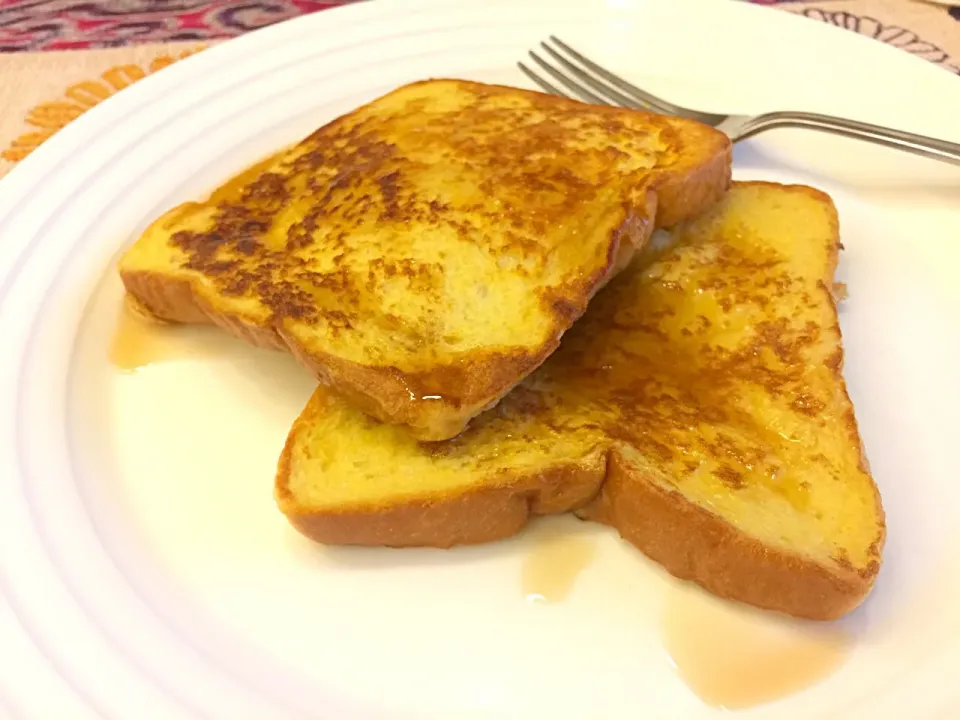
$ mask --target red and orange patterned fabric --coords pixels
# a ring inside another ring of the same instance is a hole
[[[166,42],[181,40],[203,40],[232,37],[289,18],[343,4],[350,0],[269,0],[263,1],[205,0],[0,0],[0,51],[35,51],[116,47],[133,43]]]

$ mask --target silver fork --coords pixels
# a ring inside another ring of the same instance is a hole
[[[529,53],[531,59],[550,79],[543,77],[522,62],[518,62],[519,68],[542,89],[551,94],[578,98],[592,104],[619,106],[690,118],[714,127],[728,135],[734,143],[768,129],[792,127],[817,130],[866,141],[960,165],[960,144],[894,129],[827,115],[795,111],[773,112],[753,116],[716,114],[682,107],[650,94],[587,58],[553,35],[541,44],[542,51],[554,62],[549,62],[533,51]]]

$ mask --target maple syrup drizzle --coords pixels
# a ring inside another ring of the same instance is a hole
[[[533,603],[552,603],[561,601],[567,597],[581,572],[587,567],[595,555],[596,541],[593,537],[567,532],[550,530],[541,534],[535,539],[533,547],[525,559],[522,574],[522,591],[527,601]]]
[[[150,364],[178,356],[182,349],[171,335],[171,328],[157,320],[153,320],[137,309],[134,302],[125,296],[117,318],[117,322],[109,348],[109,359],[112,365],[122,370],[135,370]]]
[[[117,316],[117,322],[108,349],[108,361],[119,370],[133,371],[162,362],[177,360],[216,357],[225,354],[237,341],[218,328],[205,326],[170,324],[154,319],[138,307],[135,300],[126,295]]]
[[[743,709],[777,700],[814,685],[837,670],[848,657],[851,640],[834,625],[792,619],[715,598],[695,589],[678,591],[667,599],[662,629],[664,646],[674,669],[695,694],[708,705],[728,710]]]

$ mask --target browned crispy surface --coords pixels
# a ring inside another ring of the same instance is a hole
[[[301,532],[323,543],[444,546],[485,541],[515,533],[530,515],[574,510],[582,517],[607,523],[678,577],[693,580],[718,595],[803,617],[828,620],[851,610],[868,594],[879,569],[886,528],[879,496],[868,470],[842,373],[843,351],[831,288],[839,244],[835,211],[827,196],[805,187],[740,182],[716,211],[679,229],[676,246],[650,254],[607,287],[543,366],[453,441],[418,444],[403,433],[366,418],[319,389],[291,431],[277,474],[277,504]]]
[[[656,226],[670,224],[706,208],[726,191],[730,174],[730,141],[717,131],[688,121],[612,108],[593,107],[537,93],[461,81],[426,81],[400,89],[321,128],[303,142],[231,181],[204,203],[179,206],[154,223],[120,263],[125,288],[162,320],[213,323],[257,344],[289,349],[322,380],[381,420],[403,424],[424,440],[455,436],[472,416],[491,405],[554,351],[562,334],[584,311],[593,294],[624,266]]]

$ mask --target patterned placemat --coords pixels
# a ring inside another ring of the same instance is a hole
[[[351,0],[272,0],[260,2],[245,0],[0,0],[0,51],[41,51],[117,47],[131,44],[228,38],[296,16],[344,4]]]
[[[0,53],[0,178],[48,137],[94,105],[141,78],[224,38],[289,17],[343,3],[306,0],[273,0],[269,2],[237,2],[233,0],[113,0],[102,2],[80,2],[76,0],[0,0],[0,48],[94,47],[98,49]],[[929,2],[918,0],[753,0],[784,11],[802,14],[814,21],[830,23],[873,38],[919,56],[949,72],[960,74],[960,8],[949,1]],[[138,44],[145,39],[162,39],[173,42]],[[184,38],[209,40],[201,44]]]

